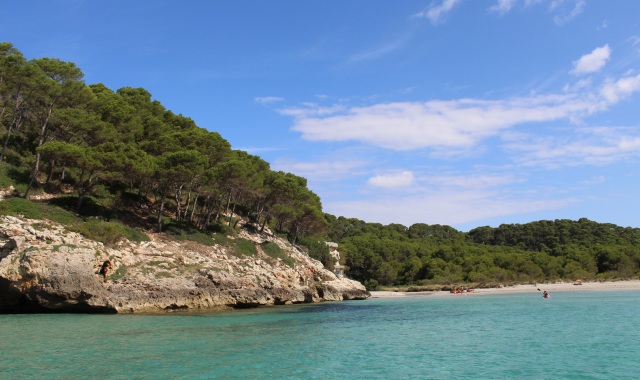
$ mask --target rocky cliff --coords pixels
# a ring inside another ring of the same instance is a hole
[[[365,299],[370,295],[359,282],[339,277],[286,241],[267,234],[252,234],[241,228],[240,236],[256,244],[259,253],[249,256],[232,254],[225,245],[205,246],[192,242],[178,242],[164,239],[162,235],[153,235],[151,242],[135,243],[124,241],[114,249],[84,238],[79,234],[67,231],[60,225],[48,221],[2,216],[0,220],[0,312],[45,312],[49,311],[119,313],[158,312],[180,310],[204,310],[356,299]],[[260,247],[267,241],[277,244],[290,260],[276,259],[265,254]],[[99,273],[101,267],[108,259],[113,265],[105,280]]]

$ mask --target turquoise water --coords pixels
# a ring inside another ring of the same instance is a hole
[[[129,315],[0,315],[0,379],[210,379],[575,379],[640,379],[640,291],[609,291],[604,292],[556,292],[546,301],[537,294],[434,296],[356,301],[237,311],[211,314]]]

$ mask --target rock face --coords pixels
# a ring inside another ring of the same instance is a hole
[[[322,264],[282,239],[267,235],[251,234],[242,229],[240,236],[255,243],[259,252],[252,256],[235,256],[223,245],[210,247],[191,242],[176,242],[153,235],[152,241],[140,243],[124,242],[114,249],[84,238],[79,234],[65,231],[63,227],[52,222],[4,216],[0,218],[0,312],[72,312],[129,313],[186,310],[204,310],[356,299],[365,299],[370,295],[359,282],[339,277],[324,268]],[[267,241],[277,244],[294,262],[287,262],[267,256],[259,246]],[[99,273],[102,264],[108,260],[112,263],[112,270],[106,280]]]

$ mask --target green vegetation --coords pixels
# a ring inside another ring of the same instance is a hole
[[[77,223],[67,226],[69,230],[77,232],[90,239],[101,242],[109,246],[113,246],[125,239],[136,242],[146,241],[150,240],[148,236],[142,232],[138,230],[116,222],[108,222],[97,220],[89,220],[82,223]]]
[[[276,259],[280,259],[287,265],[292,268],[295,266],[295,260],[287,255],[277,244],[270,242],[266,242],[261,245],[261,247],[264,253],[270,257]]]
[[[299,246],[330,269],[334,264],[324,241],[338,242],[348,275],[372,288],[387,286],[426,288],[464,283],[481,285],[580,279],[611,279],[637,277],[640,273],[640,230],[582,220],[576,221],[560,220],[477,228],[464,234],[448,226],[417,224],[407,227],[397,224],[384,225],[322,214],[321,199],[307,187],[307,180],[290,173],[271,171],[269,163],[256,156],[234,149],[220,134],[198,127],[192,119],[168,110],[145,89],[125,87],[113,91],[102,84],[84,84],[82,71],[72,63],[53,58],[27,59],[11,43],[3,42],[0,48],[0,188],[14,187],[11,198],[0,202],[0,213],[55,221],[92,239],[114,246],[124,238],[135,241],[149,240],[141,231],[154,229],[178,240],[190,240],[206,245],[223,244],[237,256],[256,255],[256,248],[252,242],[236,237],[240,218],[248,221],[256,233],[268,228]],[[293,266],[293,260],[274,247],[264,245],[266,254]],[[124,275],[124,267],[111,278]],[[41,200],[28,201],[36,193]]]
[[[114,273],[109,276],[108,275],[108,279],[112,281],[116,281],[122,278],[126,275],[127,271],[126,267],[123,264],[116,269]]]
[[[211,227],[225,224],[234,229],[240,217],[251,221],[262,230],[266,226],[288,235],[293,242],[308,234],[325,231],[326,225],[319,197],[307,188],[307,180],[289,173],[271,171],[268,163],[259,157],[231,148],[230,144],[217,133],[198,127],[192,119],[168,110],[145,89],[124,87],[114,91],[101,84],[84,84],[82,71],[73,63],[53,58],[27,59],[9,42],[0,44],[0,185],[15,187],[14,195],[26,198],[36,193],[53,196],[52,204],[82,217],[96,217],[107,222],[116,219],[134,227],[167,231],[177,239],[187,239],[210,244]],[[90,225],[75,227],[81,232],[111,243],[131,233],[113,225],[103,225],[106,236],[102,236]],[[28,217],[38,217],[34,211]]]
[[[109,222],[97,219],[90,219],[86,220],[64,209],[50,205],[33,202],[27,200],[23,198],[11,198],[0,202],[0,215],[22,215],[27,218],[36,219],[47,219],[61,224],[71,231],[77,232],[90,239],[98,241],[111,246],[126,238],[131,241],[148,241],[149,237],[138,229],[128,226],[116,221]]]
[[[238,238],[233,240],[234,244],[228,247],[231,249],[231,254],[238,256],[253,256],[257,254],[257,249],[252,241],[242,238]]]
[[[587,280],[605,280],[629,278],[637,278],[640,274],[640,229],[619,227],[611,224],[603,224],[583,219],[576,221],[565,220],[541,221],[524,224],[502,225],[496,228],[480,227],[466,233],[460,232],[448,226],[417,224],[407,227],[398,224],[384,225],[327,215],[330,225],[329,237],[340,244],[340,252],[345,255],[350,277],[363,282],[372,290],[380,286],[398,286],[422,288],[460,284],[471,284],[475,286],[582,279]]]
[[[329,252],[329,248],[325,242],[326,238],[321,236],[308,236],[300,239],[299,244],[309,256],[321,262],[326,269],[333,270],[335,265],[335,259],[331,256]]]
[[[172,239],[179,241],[185,241],[183,240],[193,241],[203,245],[212,246],[216,245],[216,241],[212,238],[211,234],[205,231],[200,230],[187,223],[172,223],[167,226],[165,231]]]

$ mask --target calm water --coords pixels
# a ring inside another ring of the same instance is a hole
[[[398,299],[377,299],[208,314],[179,314],[155,316],[126,315],[0,315],[0,379],[158,379],[162,378],[205,379],[574,379],[609,379],[640,378],[640,291],[554,292],[551,299],[543,300],[539,294],[434,296]]]

